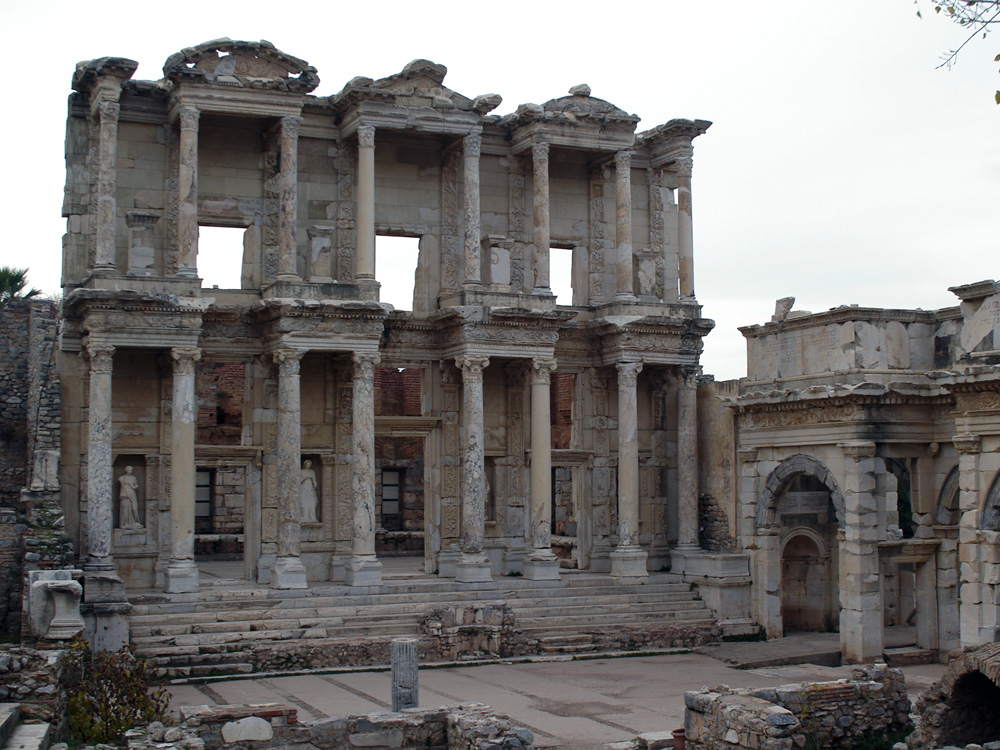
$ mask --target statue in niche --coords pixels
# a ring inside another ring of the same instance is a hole
[[[318,486],[315,472],[312,468],[312,464],[311,460],[304,460],[301,472],[301,523],[318,523],[317,511],[318,503],[317,486]]]
[[[138,479],[133,473],[133,466],[125,466],[125,473],[119,477],[119,528],[125,530],[134,530],[144,528],[139,518],[138,501]]]

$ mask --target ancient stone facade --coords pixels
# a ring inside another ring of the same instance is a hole
[[[381,580],[380,553],[423,551],[426,571],[474,584],[504,573],[557,580],[561,562],[635,581],[670,565],[673,548],[699,552],[696,391],[702,338],[713,328],[694,296],[691,209],[692,140],[710,127],[707,121],[676,120],[636,134],[638,119],[576,85],[566,96],[497,115],[498,95],[464,96],[444,86],[445,67],[420,59],[386,79],[353,78],[339,92],[318,97],[319,76],[310,65],[265,43],[218,40],[182,50],[167,60],[160,81],[132,81],[135,61],[105,57],[79,64],[74,76],[67,131],[62,369],[64,430],[62,501],[88,577],[113,573],[130,586],[196,591],[200,556],[218,536],[244,557],[245,578],[284,589],[329,580],[370,587]],[[200,277],[199,227],[231,227],[242,233],[239,289],[207,288]],[[392,262],[377,254],[378,235],[419,239],[412,312],[379,303],[380,279]],[[550,252],[572,252],[573,305],[557,305],[551,289]]]
[[[935,311],[840,307],[818,314],[792,310],[794,299],[780,300],[771,322],[741,329],[749,345],[748,377],[740,382],[705,385],[718,402],[701,405],[710,422],[724,403],[735,419],[721,429],[704,429],[702,461],[716,455],[735,496],[729,508],[729,533],[748,559],[753,582],[751,614],[772,636],[795,630],[840,630],[843,656],[850,661],[876,660],[884,653],[886,627],[916,625],[915,645],[929,655],[944,658],[956,648],[995,641],[998,635],[1000,546],[1000,330],[997,325],[1000,296],[995,281],[952,287],[961,304]]]

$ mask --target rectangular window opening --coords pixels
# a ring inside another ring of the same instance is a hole
[[[391,469],[384,469],[381,474],[381,502],[380,525],[385,531],[397,531],[401,529],[401,507],[405,469],[395,468]]]
[[[381,286],[379,300],[390,304],[397,310],[412,311],[414,304],[415,280],[419,256],[419,238],[383,235],[376,235],[376,277]]]
[[[200,225],[199,229],[197,267],[198,274],[202,281],[202,288],[235,289],[242,289],[242,268],[243,264],[245,227],[221,226],[208,226]]]
[[[214,482],[214,470],[208,469],[197,469],[195,475],[195,533],[213,533],[212,512],[212,498]]]
[[[556,305],[569,306],[573,304],[573,287],[572,282],[573,278],[572,271],[573,249],[565,247],[550,247],[550,287],[552,292],[556,297]]]

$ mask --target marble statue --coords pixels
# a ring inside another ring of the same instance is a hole
[[[119,528],[128,530],[144,528],[139,517],[137,494],[138,490],[138,479],[133,473],[133,466],[126,466],[125,471],[119,478]]]
[[[311,460],[305,460],[301,472],[301,506],[302,510],[301,523],[318,523],[317,510],[318,505],[317,486],[317,481],[315,472],[312,468],[312,464]]]

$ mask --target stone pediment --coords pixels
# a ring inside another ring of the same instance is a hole
[[[630,114],[605,100],[591,96],[590,86],[583,84],[571,88],[569,95],[549,100],[542,105],[528,104],[521,105],[515,113],[506,117],[506,121],[514,125],[519,125],[540,120],[555,121],[568,124],[591,125],[595,124],[624,126],[633,129],[640,119],[637,115]]]
[[[502,99],[495,94],[470,99],[444,86],[443,81],[447,73],[446,66],[422,59],[411,61],[400,73],[378,80],[362,77],[355,78],[348,82],[342,91],[333,98],[334,104],[341,110],[363,101],[375,101],[408,108],[454,109],[480,112],[484,114],[497,106]]]
[[[304,93],[312,92],[320,84],[316,69],[303,60],[287,55],[265,40],[257,42],[237,41],[224,38],[203,43],[194,47],[184,49],[168,58],[163,67],[164,77],[176,83],[189,83],[236,88],[262,89]]]
[[[89,91],[101,77],[109,76],[123,81],[131,78],[138,66],[138,62],[127,58],[113,57],[103,57],[98,59],[78,62],[72,78],[72,87],[74,91],[83,92]]]

